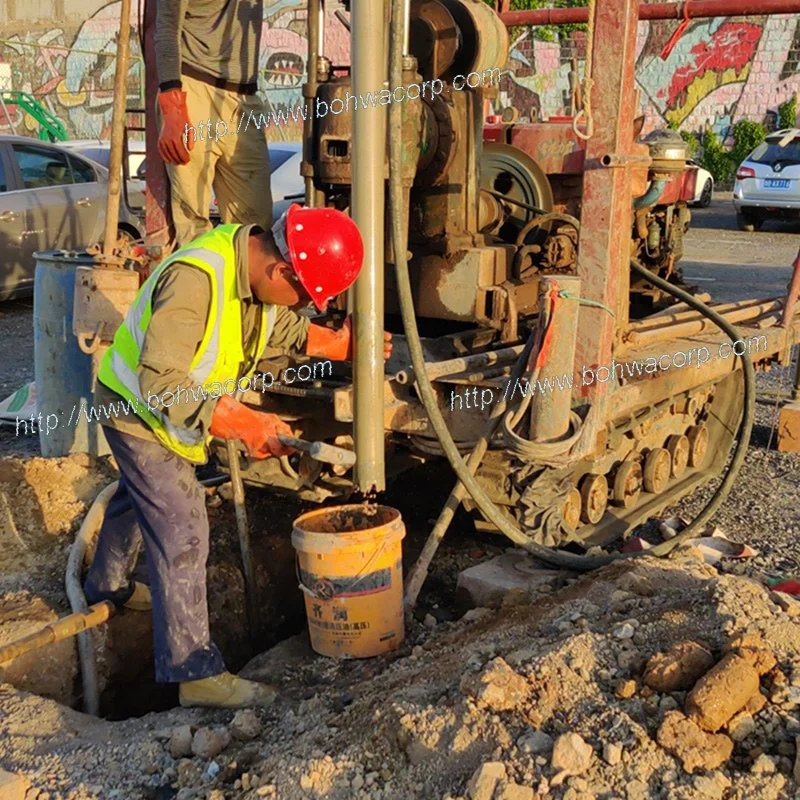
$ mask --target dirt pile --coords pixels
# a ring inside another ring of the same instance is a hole
[[[694,560],[663,562],[647,559],[632,566],[618,564],[571,582],[559,592],[527,606],[471,611],[461,620],[429,627],[415,623],[403,650],[388,658],[336,663],[310,654],[303,635],[288,640],[252,661],[243,672],[249,677],[275,683],[281,691],[273,708],[247,713],[178,709],[116,724],[91,720],[53,703],[5,688],[0,696],[0,767],[23,775],[32,788],[27,798],[88,798],[312,798],[382,800],[419,797],[482,800],[692,798],[764,800],[796,796],[800,774],[796,737],[800,736],[800,623],[773,592],[751,579],[722,574]],[[44,723],[52,736],[45,747],[35,734]]]

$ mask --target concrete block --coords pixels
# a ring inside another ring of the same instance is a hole
[[[778,431],[778,450],[781,452],[800,452],[800,400],[783,406],[779,414]]]
[[[566,578],[566,573],[555,570],[540,568],[534,560],[526,554],[508,553],[464,570],[458,576],[457,589],[462,601],[473,607],[499,608],[504,605],[528,602],[540,594],[552,591],[562,586]]]

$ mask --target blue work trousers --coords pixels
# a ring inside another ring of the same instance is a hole
[[[155,674],[157,682],[179,682],[198,679],[218,674],[226,670],[221,654],[210,638],[206,583],[206,566],[209,549],[209,529],[204,490],[196,478],[194,466],[156,442],[135,437],[104,426],[104,431],[121,473],[118,489],[109,503],[100,532],[96,553],[86,579],[85,594],[90,604],[106,599],[122,605],[133,592],[132,574],[143,541],[153,603]]]

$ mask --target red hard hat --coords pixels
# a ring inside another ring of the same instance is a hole
[[[273,227],[273,233],[282,252],[290,260],[295,273],[319,310],[324,310],[328,301],[351,286],[359,275],[363,263],[364,249],[361,235],[354,221],[343,212],[328,208],[304,208],[294,202]]]

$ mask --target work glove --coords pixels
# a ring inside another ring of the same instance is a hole
[[[310,324],[308,330],[305,355],[320,357],[325,357],[339,361],[352,360],[353,355],[352,346],[352,318],[348,315],[341,330],[335,331],[327,327]],[[392,353],[391,333],[384,331],[384,359],[388,360]]]
[[[208,431],[214,436],[223,439],[239,439],[245,446],[249,456],[255,459],[263,459],[273,456],[291,455],[296,450],[285,446],[279,440],[278,435],[293,436],[291,428],[276,415],[253,410],[228,395],[223,395],[216,404]]]
[[[158,94],[158,101],[163,120],[162,130],[158,140],[158,150],[164,162],[172,164],[187,164],[190,160],[189,151],[193,150],[195,133],[188,116],[186,102],[187,94],[179,89],[172,89]],[[184,145],[184,136],[186,140]]]

